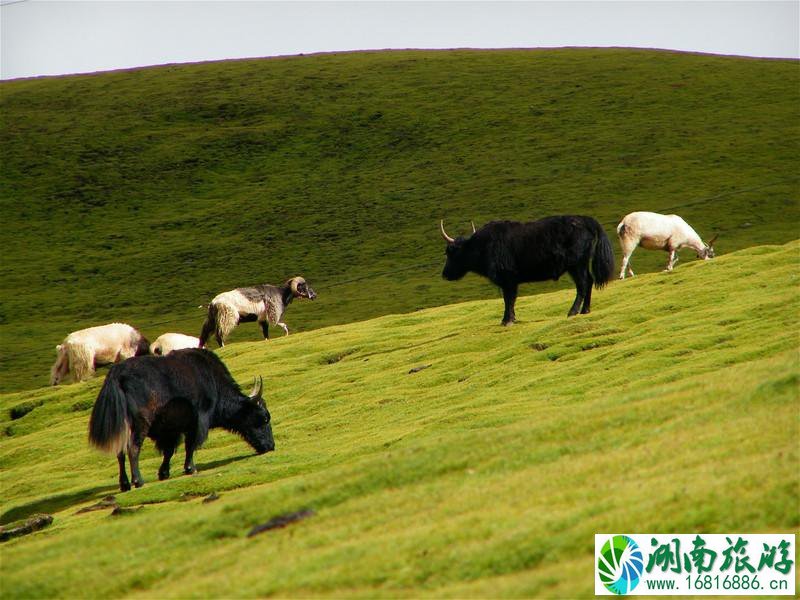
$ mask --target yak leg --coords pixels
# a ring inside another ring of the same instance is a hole
[[[582,303],[584,298],[579,290],[576,293],[576,297],[568,313],[567,317],[573,316],[577,314]]]
[[[277,325],[281,327],[284,331],[286,336],[287,335],[290,333],[286,324],[282,322],[278,322]]]
[[[220,348],[224,347],[224,341],[222,336],[221,333],[218,328],[217,328],[214,333],[215,333],[215,338]]]
[[[573,316],[577,314],[586,296],[586,290],[588,281],[588,273],[583,273],[575,270],[569,272],[569,273],[576,285],[576,297],[568,313],[568,317]]]
[[[122,492],[131,490],[131,485],[127,475],[125,464],[125,455],[124,451],[120,451],[117,455],[118,462],[119,466],[119,485]]]
[[[165,480],[169,478],[170,474],[170,462],[176,450],[179,440],[178,436],[177,437],[164,440],[160,440],[159,444],[163,449],[163,459],[158,471],[158,476],[159,480]]]
[[[673,249],[669,249],[669,256],[665,271],[666,270],[671,272],[675,263],[677,262],[677,252]]]
[[[169,478],[170,474],[170,461],[176,449],[177,448],[173,447],[164,449],[163,460],[161,465],[158,471],[158,476],[159,480],[165,480]]]
[[[590,308],[592,291],[592,287],[594,282],[591,274],[587,274],[587,283],[585,289],[585,295],[582,307],[580,313],[583,314],[587,314],[590,312]]]
[[[141,435],[134,434],[128,444],[128,457],[130,462],[132,482],[133,486],[139,488],[145,483],[139,469],[139,455],[143,440]]]
[[[624,279],[627,271],[631,276],[635,276],[630,264],[631,257],[638,245],[638,241],[633,240],[624,236],[620,236],[620,243],[622,250],[623,257],[621,270],[619,279]]]
[[[632,252],[631,253],[627,253],[623,256],[622,265],[620,273],[619,279],[625,279],[626,269],[630,275],[634,277],[634,273],[630,264],[630,259]]]
[[[503,289],[504,302],[505,306],[503,318],[501,324],[505,326],[508,326],[512,324],[516,321],[515,314],[515,303],[518,292],[518,284],[512,283],[504,286]]]
[[[193,461],[193,454],[196,448],[196,432],[186,432],[185,443],[185,452],[184,473],[190,475],[196,473],[197,471]]]
[[[268,321],[260,321],[259,323],[261,327],[263,336],[265,340],[269,339],[269,325]]]

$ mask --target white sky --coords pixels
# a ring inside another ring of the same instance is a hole
[[[695,1],[471,2],[451,1],[429,2],[365,2],[167,1],[63,1],[3,0],[0,9],[0,71],[1,79],[93,71],[167,63],[361,49],[398,48],[613,46],[650,47],[740,55],[800,58],[800,1]]]

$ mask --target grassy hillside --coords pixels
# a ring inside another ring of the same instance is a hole
[[[162,67],[101,74],[0,83],[0,210],[3,217],[3,259],[0,265],[0,366],[3,391],[44,386],[57,343],[71,330],[114,320],[130,321],[152,338],[165,331],[198,332],[203,316],[196,306],[223,289],[304,274],[321,295],[317,303],[292,306],[287,321],[295,332],[468,299],[498,297],[495,289],[476,279],[449,286],[438,277],[444,257],[435,226],[442,217],[453,234],[493,218],[531,219],[560,212],[597,216],[610,234],[622,215],[637,208],[680,213],[706,238],[720,231],[719,252],[794,239],[797,235],[800,161],[800,71],[799,63],[620,49],[374,52]],[[638,273],[662,268],[665,256],[643,253],[633,260]],[[239,329],[234,339],[258,339],[256,326]],[[538,286],[526,291],[551,291],[555,286]]]
[[[470,302],[303,333],[270,343],[236,343],[219,352],[240,382],[264,374],[278,449],[257,457],[237,437],[215,430],[196,457],[199,474],[155,482],[159,459],[148,441],[143,456],[144,488],[116,496],[121,505],[142,509],[116,518],[107,510],[76,515],[78,509],[116,491],[116,460],[86,447],[88,413],[102,381],[0,396],[2,522],[44,511],[56,514],[51,528],[1,545],[0,582],[7,597],[384,596],[591,596],[594,533],[606,531],[717,532],[786,532],[800,529],[798,356],[797,333],[800,299],[797,267],[800,244],[757,247],[707,262],[689,264],[672,274],[649,274],[614,284],[596,296],[594,313],[567,320],[563,314],[572,296],[567,290],[520,299],[518,326],[499,327],[500,300]],[[275,515],[310,507],[317,515],[290,527],[247,538],[249,529]],[[20,419],[10,420],[9,410],[26,402],[40,405]],[[199,498],[214,491],[221,499],[204,505]]]

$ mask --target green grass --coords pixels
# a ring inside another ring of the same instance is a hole
[[[372,52],[161,67],[102,74],[0,83],[0,212],[3,216],[3,259],[0,263],[1,391],[45,386],[56,346],[70,330],[117,320],[130,322],[152,338],[168,330],[197,334],[204,315],[196,307],[221,290],[304,274],[319,293],[319,301],[291,306],[286,322],[296,332],[465,300],[497,297],[497,290],[476,278],[453,286],[439,279],[444,254],[436,223],[443,217],[451,233],[466,232],[469,223],[499,218],[531,219],[558,213],[590,214],[602,222],[611,236],[619,218],[633,209],[680,213],[706,238],[719,231],[718,251],[722,254],[754,245],[784,243],[797,237],[800,157],[800,63],[775,61],[624,49]],[[664,255],[640,251],[633,257],[637,274],[663,268]],[[233,341],[258,339],[258,328],[253,324],[237,329]],[[525,292],[552,291],[556,285],[538,285]]]
[[[49,529],[1,545],[0,580],[5,597],[224,597],[239,596],[426,597],[587,597],[593,595],[593,534],[597,532],[797,532],[800,527],[798,348],[800,242],[781,246],[763,246],[610,285],[596,294],[593,314],[565,319],[571,290],[520,298],[517,326],[500,328],[501,300],[469,302],[307,332],[273,341],[232,344],[219,353],[241,383],[263,374],[274,424],[277,452],[257,457],[236,437],[216,429],[196,456],[200,473],[156,482],[159,459],[148,441],[143,460],[144,487],[116,497],[139,512],[114,518],[105,511],[76,515],[78,509],[116,490],[116,460],[87,448],[87,416],[102,381],[0,395],[0,518],[4,523],[42,510],[56,516]],[[317,515],[292,526],[246,539],[249,528],[278,514],[309,507]],[[14,421],[9,411],[26,403],[34,408]],[[203,504],[195,494],[219,493],[217,502]]]

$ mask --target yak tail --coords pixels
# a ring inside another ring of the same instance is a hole
[[[595,287],[599,289],[605,286],[611,279],[613,275],[615,262],[613,250],[611,243],[608,237],[600,224],[594,221],[593,226],[595,237],[592,256],[591,269],[594,280]]]
[[[89,442],[94,446],[104,451],[116,454],[124,450],[127,446],[130,435],[130,422],[128,412],[128,402],[124,392],[121,387],[116,370],[112,367],[106,378],[93,408],[89,424]]]
[[[624,236],[626,228],[624,221],[620,222],[616,229],[617,235],[621,238]]]

